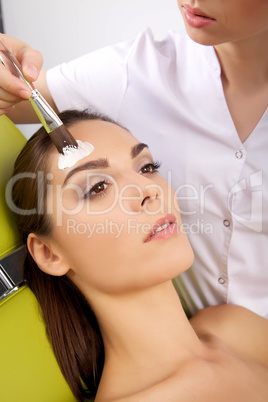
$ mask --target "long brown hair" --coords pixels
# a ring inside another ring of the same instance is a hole
[[[46,325],[47,333],[62,372],[76,398],[81,401],[96,394],[103,367],[104,357],[104,349],[100,330],[94,313],[83,295],[67,276],[51,276],[40,270],[28,251],[24,267],[24,276],[28,285],[35,295],[41,307],[43,317]],[[13,203],[22,211],[17,214],[17,224],[23,239],[26,243],[29,233],[45,236],[49,236],[53,228],[44,208],[46,201],[46,177],[47,169],[46,165],[49,154],[54,146],[49,136],[42,127],[33,135],[22,150],[15,163],[13,176],[23,174],[21,179],[15,181],[12,190]],[[78,121],[98,119],[115,123],[113,120],[105,116],[85,111],[64,111],[59,116],[67,128]],[[41,195],[37,180],[37,172],[41,172],[44,181]],[[40,209],[40,198],[44,199],[44,205]]]

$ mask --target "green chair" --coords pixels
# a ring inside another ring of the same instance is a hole
[[[0,139],[1,143],[0,152],[0,227],[0,280],[5,290],[0,297],[0,346],[1,350],[0,387],[0,402],[73,402],[75,399],[59,368],[46,335],[45,327],[39,312],[37,301],[28,287],[22,283],[16,284],[22,280],[21,268],[25,251],[21,244],[19,235],[14,222],[14,218],[6,204],[5,197],[5,189],[11,175],[15,159],[26,140],[13,123],[5,116],[0,116]]]

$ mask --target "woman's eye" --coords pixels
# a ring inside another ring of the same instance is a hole
[[[158,172],[159,166],[160,168],[160,163],[158,162],[154,162],[152,163],[148,163],[143,166],[140,170],[139,173],[143,174],[150,173],[154,173]]]
[[[85,195],[85,198],[93,198],[95,196],[101,195],[101,193],[105,193],[109,185],[110,184],[105,181],[100,181],[102,182],[99,182],[93,186],[91,188]]]

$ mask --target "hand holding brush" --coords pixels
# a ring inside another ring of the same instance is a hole
[[[49,134],[59,153],[64,153],[63,151],[66,146],[73,147],[78,147],[77,141],[73,137],[63,124],[54,111],[46,101],[35,87],[34,84],[29,82],[23,75],[21,65],[15,57],[7,48],[4,43],[0,39],[0,60],[5,67],[15,76],[25,82],[30,89],[32,94],[30,101],[36,113],[47,132]]]

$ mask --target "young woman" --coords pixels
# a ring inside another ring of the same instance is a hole
[[[71,108],[86,108],[90,107],[108,115],[130,129],[132,133],[151,145],[153,154],[165,162],[160,174],[171,180],[180,204],[185,226],[195,253],[195,260],[192,267],[177,280],[176,287],[180,295],[187,303],[190,315],[203,307],[216,304],[229,303],[242,305],[263,316],[268,318],[268,270],[266,254],[268,230],[268,186],[266,181],[268,176],[267,152],[268,146],[268,54],[266,50],[268,41],[268,0],[178,0],[178,5],[183,17],[187,33],[170,33],[160,42],[155,41],[151,32],[146,29],[136,40],[106,48],[41,73],[36,83],[43,96],[59,111]],[[22,99],[28,99],[30,95],[24,84],[10,75],[0,63],[0,108],[2,113]],[[36,80],[41,64],[41,56],[24,43],[8,37],[2,37],[21,62],[27,79]],[[12,115],[16,122],[33,122],[36,118],[29,102],[20,102],[15,108]]]
[[[201,311],[189,322],[170,279],[185,271],[193,263],[193,253],[184,230],[175,193],[168,182],[157,173],[158,164],[153,159],[147,145],[138,141],[129,131],[106,118],[84,112],[68,111],[59,116],[75,138],[93,145],[94,151],[70,168],[62,170],[58,168],[58,152],[43,128],[29,140],[16,161],[13,180],[13,199],[12,208],[16,207],[19,228],[28,247],[28,254],[25,264],[25,274],[28,284],[36,296],[41,306],[48,333],[61,369],[77,399],[96,395],[95,402],[205,401],[264,402],[268,396],[268,321],[242,307],[227,305],[211,307]]]

